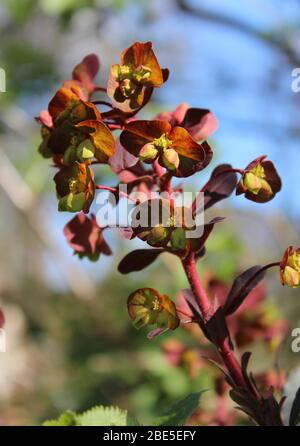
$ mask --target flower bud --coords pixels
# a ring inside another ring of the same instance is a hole
[[[171,245],[173,249],[178,249],[182,250],[186,249],[187,240],[186,239],[185,229],[183,228],[177,228],[172,232],[171,239]]]
[[[59,211],[78,212],[82,210],[86,213],[88,212],[94,197],[95,189],[93,178],[93,173],[87,163],[77,163],[77,162],[70,166],[64,167],[55,175],[54,180],[56,184],[56,188],[59,201]]]
[[[237,195],[244,194],[246,198],[252,201],[262,203],[270,201],[281,188],[281,180],[272,162],[266,159],[266,156],[261,156],[250,163],[245,170],[241,179],[237,186],[236,193]]]
[[[157,247],[161,246],[165,246],[168,242],[170,235],[170,228],[166,227],[164,227],[161,225],[157,225],[157,226],[141,232],[137,235],[140,239],[145,241],[151,246]]]
[[[289,266],[286,266],[283,271],[283,280],[285,285],[292,287],[296,287],[298,286],[300,281],[299,278],[299,273],[295,270]]]
[[[281,262],[280,266],[281,280],[282,284],[291,287],[296,287],[300,286],[300,250],[294,250],[291,246],[286,251]]]
[[[76,149],[76,152],[77,158],[80,162],[84,162],[92,158],[93,158],[95,152],[95,148],[91,140],[90,139],[86,139],[80,143]]]
[[[158,151],[153,143],[146,143],[141,149],[139,153],[139,157],[141,161],[148,162],[152,163],[151,162],[157,157]]]
[[[72,193],[69,194],[59,199],[58,206],[58,210],[61,211],[74,212],[78,212],[82,210],[84,206],[86,200],[84,191],[76,194]]]
[[[174,149],[168,149],[166,150],[165,150],[162,156],[162,162],[165,167],[170,170],[175,170],[178,168],[180,160],[179,161],[179,157],[177,153]]]
[[[260,178],[253,173],[251,172],[247,172],[249,173],[246,173],[244,178],[243,183],[247,190],[248,190],[254,194],[258,194],[262,186],[262,182]]]

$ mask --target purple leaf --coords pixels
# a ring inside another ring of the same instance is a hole
[[[223,307],[223,313],[227,316],[231,314],[237,310],[254,287],[256,287],[261,280],[263,279],[264,275],[264,271],[262,271],[262,266],[256,265],[245,271],[234,280],[231,290],[229,292]]]
[[[109,158],[109,163],[112,169],[115,173],[118,173],[131,167],[138,163],[138,158],[132,155],[126,150],[123,147],[118,139],[116,142],[116,150],[113,156]]]
[[[185,128],[191,135],[194,139],[198,141],[202,141],[206,139],[216,130],[218,126],[218,122],[214,114],[207,109],[193,108],[189,108],[187,111],[181,126]]]
[[[205,320],[200,322],[200,324],[207,338],[216,345],[220,345],[226,339],[231,350],[233,350],[233,346],[228,329],[225,318],[222,308],[219,304],[216,298],[211,305],[210,311]]]
[[[121,261],[118,266],[118,271],[122,274],[127,274],[134,271],[139,271],[145,268],[149,265],[154,262],[159,255],[164,252],[164,249],[140,249],[133,251],[126,255]]]
[[[221,222],[225,220],[225,217],[216,217],[209,221],[210,222],[204,224],[203,231],[202,235],[198,238],[192,238],[190,239],[191,249],[196,252],[198,253],[199,257],[203,256],[205,254],[205,250],[204,246],[213,229],[215,224]]]
[[[223,174],[219,174],[224,170],[230,169],[233,167],[229,164],[223,164],[216,167],[213,171],[209,180],[203,188],[204,192],[204,206],[206,210],[218,202],[230,196],[235,189],[237,184],[237,176],[235,172],[227,172]]]
[[[197,302],[193,293],[190,289],[182,289],[181,292],[183,297],[187,303],[195,318],[202,318],[201,311],[198,302]]]
[[[82,83],[92,90],[93,90],[94,86],[93,80],[98,72],[100,67],[100,63],[97,55],[93,54],[88,54],[74,69],[72,75],[73,79]]]

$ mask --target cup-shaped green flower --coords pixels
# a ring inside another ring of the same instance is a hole
[[[93,173],[87,163],[77,163],[77,162],[72,165],[63,168],[55,175],[54,180],[56,184],[56,188],[59,201],[58,206],[58,211],[78,212],[82,210],[86,213],[88,212],[94,197],[95,191],[95,187],[93,179]]]
[[[69,145],[64,154],[63,160],[65,165],[71,164],[77,161],[82,162],[90,161],[94,158],[103,163],[107,163],[110,157],[114,155],[115,151],[115,141],[110,130],[105,125],[102,121],[94,120],[86,120],[88,121],[83,121],[75,125],[71,131],[73,135],[69,141]]]
[[[208,143],[204,142],[200,144],[194,141],[194,140],[187,130],[181,127],[173,127],[167,122],[158,120],[152,121],[133,121],[127,124],[124,131],[121,133],[120,138],[121,143],[126,150],[133,155],[149,163],[153,162],[157,159],[159,164],[177,177],[187,177],[203,169],[208,165],[212,158],[212,151]]]
[[[280,273],[281,281],[282,285],[286,285],[294,288],[300,286],[300,249],[295,249],[290,245],[285,252],[281,261],[280,266]]]
[[[266,156],[263,156],[256,159],[248,165],[244,172],[240,181],[237,186],[236,193],[237,195],[244,194],[247,199],[261,203],[267,202],[273,199],[277,192],[279,192],[281,188],[281,180],[273,164],[270,160],[266,160]]]
[[[57,155],[64,156],[64,164],[67,165],[76,161],[83,162],[87,159],[85,151],[82,155],[80,148],[77,153],[77,146],[83,142],[85,138],[75,126],[84,121],[101,121],[101,115],[97,108],[93,103],[85,101],[81,96],[81,90],[76,84],[69,87],[63,87],[59,89],[49,104],[48,110],[41,113],[37,119],[42,125],[42,143],[39,150],[44,157],[49,157]],[[88,154],[93,157],[92,153]],[[107,133],[110,130],[106,129]]]
[[[155,198],[141,203],[134,210],[132,214],[132,227],[133,235],[148,243],[151,246],[157,248],[166,248],[175,252],[188,250],[196,253],[201,251],[216,223],[223,221],[223,217],[217,217],[199,227],[192,214],[192,209],[185,207],[174,207],[174,203],[167,199]]]
[[[129,112],[140,107],[143,103],[145,95],[145,89],[151,89],[155,87],[160,87],[166,79],[166,70],[162,70],[152,49],[152,42],[143,43],[137,42],[123,51],[121,55],[121,63],[112,65],[110,72],[107,89],[107,94],[113,101],[115,107],[125,112]]]
[[[174,226],[174,209],[170,201],[166,199],[161,199],[156,198],[140,203],[134,210],[132,214],[132,219],[131,223],[134,236],[136,236],[150,245],[154,247],[166,247],[169,242]]]
[[[76,125],[76,128],[80,133],[83,139],[83,140],[77,148],[77,155],[84,156],[88,157],[92,155],[99,161],[103,163],[107,163],[109,158],[115,154],[116,146],[115,141],[111,132],[108,128],[102,121],[96,120],[87,120],[83,121]],[[82,161],[86,161],[83,158]]]
[[[160,328],[171,329],[173,330],[177,328],[180,322],[179,318],[178,318],[175,305],[171,299],[167,295],[163,295],[153,288],[143,288],[137,290],[130,295],[127,302],[127,306],[129,315],[135,328],[139,329],[148,325],[155,325]]]

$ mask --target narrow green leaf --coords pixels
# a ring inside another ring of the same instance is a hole
[[[199,406],[200,398],[202,394],[205,390],[200,392],[191,394],[182,400],[178,402],[168,410],[166,414],[160,417],[154,421],[154,425],[159,426],[184,426],[187,420]]]

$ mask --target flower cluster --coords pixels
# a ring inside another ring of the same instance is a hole
[[[279,317],[270,318],[258,286],[268,268],[278,267],[281,283],[293,287],[300,286],[300,250],[289,247],[281,260],[264,266],[253,266],[235,278],[230,289],[214,280],[203,288],[195,264],[205,256],[206,243],[216,224],[224,219],[218,215],[206,222],[206,211],[235,192],[256,203],[264,203],[272,200],[281,189],[281,181],[274,165],[266,156],[259,156],[242,169],[226,164],[217,165],[191,205],[177,205],[175,198],[183,193],[182,186],[173,187],[173,178],[185,178],[207,169],[213,157],[212,143],[207,141],[218,127],[217,119],[210,110],[203,108],[192,108],[183,102],[173,111],[162,112],[152,119],[139,119],[138,114],[149,101],[155,88],[159,88],[168,80],[169,71],[161,68],[150,42],[136,42],[122,52],[120,62],[111,66],[106,87],[97,85],[95,81],[100,65],[97,55],[88,55],[73,70],[72,79],[65,81],[49,102],[48,110],[41,112],[37,120],[41,125],[42,141],[38,151],[46,158],[51,158],[57,171],[54,177],[57,194],[59,211],[79,213],[64,227],[64,234],[69,245],[80,258],[86,257],[94,261],[102,254],[110,255],[111,251],[104,238],[106,230],[93,214],[88,215],[97,191],[106,190],[113,194],[117,206],[119,198],[128,197],[133,207],[132,220],[124,232],[127,238],[138,238],[146,242],[150,247],[133,251],[126,255],[119,264],[119,272],[126,274],[144,269],[165,252],[175,256],[181,262],[191,289],[183,294],[181,301],[176,303],[168,296],[150,287],[141,288],[130,294],[127,303],[129,316],[137,329],[151,325],[150,338],[182,326],[197,332],[200,343],[213,345],[216,349],[210,359],[221,361],[220,369],[225,377],[232,400],[259,425],[282,425],[280,410],[283,402],[278,403],[272,390],[266,393],[257,389],[256,381],[247,370],[249,355],[245,353],[241,362],[235,357],[234,348],[247,346],[254,338],[261,337],[270,347],[275,348],[285,332],[286,326]],[[204,363],[197,352],[177,347],[177,353],[168,353],[174,363],[186,363],[194,371]],[[116,187],[95,183],[94,168],[108,164],[116,177]],[[198,201],[203,198],[204,221],[197,223]],[[216,388],[221,396],[224,392],[219,373],[216,377]],[[148,218],[139,225],[134,224],[146,210]],[[163,198],[153,197],[153,192],[164,194]],[[126,194],[121,188],[124,183],[127,187]],[[192,237],[191,232],[196,231],[198,235]]]

